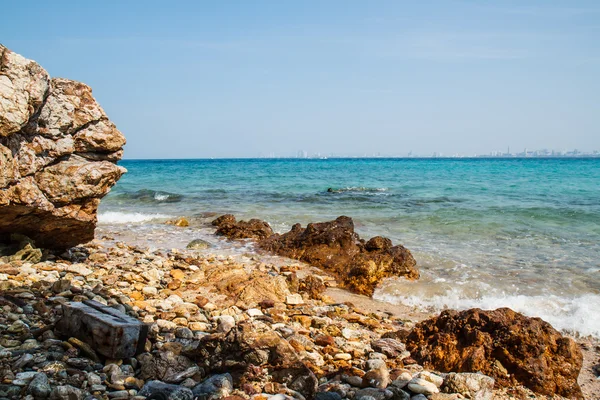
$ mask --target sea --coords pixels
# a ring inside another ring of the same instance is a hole
[[[99,232],[127,235],[128,240],[153,248],[182,248],[193,239],[205,239],[222,252],[253,253],[252,243],[246,242],[233,243],[215,236],[209,222],[222,213],[233,213],[240,219],[258,218],[267,221],[276,232],[286,232],[293,224],[326,221],[344,215],[354,218],[356,230],[363,239],[381,234],[406,247],[415,255],[421,275],[420,280],[388,279],[375,291],[374,298],[387,302],[412,306],[427,311],[453,309],[509,307],[530,316],[541,317],[557,328],[575,335],[600,337],[600,159],[565,158],[384,159],[205,159],[183,160],[126,160],[119,163],[129,170],[101,203],[99,213]],[[191,223],[187,229],[166,225],[164,221],[181,216],[187,216]]]

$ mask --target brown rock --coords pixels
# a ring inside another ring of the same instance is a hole
[[[265,239],[273,234],[272,228],[266,222],[256,219],[252,219],[248,221],[237,221],[233,215],[229,214],[226,214],[212,221],[212,225],[217,227],[216,235],[225,236],[231,239],[243,239],[247,238],[260,239]]]
[[[187,227],[189,226],[189,222],[187,218],[183,217],[179,217],[179,218],[172,220],[167,221],[166,224],[181,227]]]
[[[226,224],[232,225],[236,223],[236,219],[234,215],[230,214],[225,214],[218,217],[210,223],[214,226],[219,227],[223,225],[228,225]]]
[[[351,218],[342,216],[333,221],[309,224],[304,230],[299,224],[294,225],[290,232],[281,235],[275,234],[258,243],[260,248],[284,256],[300,260],[332,272],[337,275],[342,284],[353,291],[363,294],[371,295],[379,282],[387,277],[402,276],[411,279],[417,279],[419,274],[416,268],[416,263],[409,250],[400,245],[392,247],[389,239],[378,237],[373,238],[365,244],[354,231],[354,224]]]
[[[223,294],[226,294],[238,304],[246,306],[257,304],[265,300],[272,300],[275,302],[283,302],[290,293],[284,276],[273,276],[264,272],[256,271],[250,274],[240,265],[221,265],[207,271],[206,276],[205,283],[214,285],[217,290]]]
[[[317,345],[325,347],[326,346],[332,346],[336,343],[333,337],[328,335],[318,335],[315,339],[314,341]]]
[[[197,296],[194,303],[195,304],[199,307],[201,308],[205,306],[205,305],[209,303],[209,300],[206,298],[202,296]]]
[[[182,284],[182,282],[178,279],[173,279],[172,281],[167,284],[167,288],[171,290],[175,290],[180,288]]]
[[[298,323],[304,327],[306,328],[310,328],[312,322],[312,318],[310,316],[306,315],[294,315],[292,318],[293,321]]]
[[[293,347],[284,339],[260,322],[253,321],[241,322],[226,334],[215,334],[203,337],[195,349],[183,353],[193,359],[209,371],[217,371],[225,369],[233,374],[242,374],[242,381],[252,381],[244,376],[252,374],[257,365],[266,368],[273,382],[285,384],[290,389],[297,391],[307,398],[313,398],[318,383],[317,379],[307,366],[302,363]]]
[[[343,336],[341,331],[340,328],[334,325],[328,325],[321,330],[328,335],[335,337]]]
[[[50,79],[47,73],[39,65],[16,54],[0,45],[0,239],[4,240],[12,233],[22,233],[32,238],[39,247],[66,248],[92,240],[96,222],[96,212],[100,201],[126,170],[114,164],[120,159],[125,139],[108,118],[93,97],[91,89],[84,84],[66,79]]]
[[[173,279],[176,279],[181,281],[184,280],[186,276],[185,272],[179,269],[174,269],[170,271],[170,274]]]
[[[376,351],[384,354],[388,357],[392,358],[396,358],[406,351],[406,346],[402,343],[394,339],[388,338],[384,338],[373,341],[370,346]]]
[[[323,294],[327,288],[325,284],[321,278],[311,275],[310,275],[305,278],[300,280],[299,281],[298,291],[302,293],[307,293],[309,297],[313,299],[320,300]]]
[[[259,306],[263,309],[268,309],[274,307],[275,303],[275,301],[271,300],[263,300],[259,302]]]
[[[563,336],[549,324],[538,318],[528,318],[507,308],[490,311],[473,309],[460,312],[454,311],[444,311],[439,316],[417,324],[407,339],[407,348],[411,353],[412,357],[425,367],[445,372],[479,372],[492,377],[502,386],[523,385],[538,393],[551,396],[555,394],[574,399],[583,399],[582,392],[577,382],[577,378],[582,365],[582,353],[573,340]],[[508,374],[497,367],[499,362]]]
[[[186,357],[174,352],[165,349],[163,351],[152,353],[145,353],[141,354],[137,357],[141,367],[140,378],[146,380],[154,379],[163,380],[169,382],[171,378],[193,366],[194,366],[194,363]]]

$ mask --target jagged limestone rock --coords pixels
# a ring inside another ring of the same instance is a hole
[[[48,74],[40,65],[17,54],[0,45],[0,240],[7,238],[13,233],[22,233],[34,239],[38,247],[66,248],[92,240],[97,219],[96,214],[100,199],[106,194],[126,170],[115,164],[122,156],[125,139],[93,97],[91,88],[82,83],[62,78],[50,78]]]

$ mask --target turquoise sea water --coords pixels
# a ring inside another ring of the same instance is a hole
[[[285,232],[292,224],[329,220],[341,215],[353,216],[359,234],[364,237],[384,235],[412,250],[423,276],[418,282],[387,281],[376,293],[376,298],[438,309],[475,307],[490,308],[509,306],[530,315],[541,316],[559,328],[600,336],[600,208],[600,159],[338,159],[320,160],[288,159],[241,159],[237,160],[153,160],[120,162],[129,171],[102,202],[99,217],[101,225],[131,229],[162,229],[164,218],[230,212],[241,218],[259,218],[268,221],[276,231]]]

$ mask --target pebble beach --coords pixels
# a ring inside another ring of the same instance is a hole
[[[92,399],[143,399],[157,387],[171,399],[304,399],[310,382],[300,379],[285,382],[277,373],[283,369],[300,377],[314,377],[317,399],[447,399],[470,398],[469,390],[489,388],[489,398],[503,399],[550,398],[535,394],[525,387],[495,388],[485,375],[443,373],[425,368],[412,359],[398,332],[407,332],[418,322],[431,316],[412,308],[385,303],[341,289],[328,273],[295,261],[257,253],[238,255],[219,254],[205,241],[195,241],[196,250],[183,248],[159,249],[127,244],[119,240],[120,233],[100,228],[94,241],[61,254],[43,254],[30,246],[13,256],[0,259],[2,296],[1,347],[2,382],[0,396],[8,398]],[[106,359],[76,338],[62,338],[53,330],[64,302],[93,300],[130,315],[149,325],[149,335],[143,353],[128,359]],[[591,369],[600,359],[598,341],[580,338],[578,344],[584,353],[584,365],[579,381],[586,399],[598,398],[600,383]],[[251,372],[239,366],[245,363],[225,341],[234,331],[241,343],[236,351],[244,351],[244,346],[258,346],[269,361],[256,361]],[[222,341],[213,354],[199,352],[199,345]],[[478,380],[467,380],[472,375]]]

